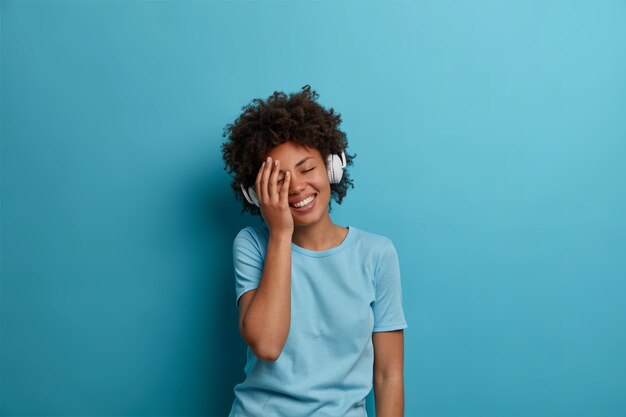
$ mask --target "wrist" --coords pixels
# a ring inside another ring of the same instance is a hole
[[[274,231],[270,230],[270,234],[269,238],[272,240],[279,242],[287,242],[291,243],[293,232],[292,230],[286,230]]]

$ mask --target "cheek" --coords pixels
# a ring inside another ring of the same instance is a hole
[[[315,182],[320,185],[325,184],[330,185],[328,175],[328,173],[325,167],[321,167],[321,169],[316,169],[315,176]]]
[[[314,183],[317,189],[318,188],[322,192],[331,190],[330,189],[330,184],[329,180],[327,176],[317,175],[314,180]]]

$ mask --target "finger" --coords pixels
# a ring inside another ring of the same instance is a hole
[[[282,186],[280,193],[280,197],[281,205],[284,206],[288,206],[288,196],[290,181],[290,172],[286,170]]]
[[[259,202],[263,200],[262,189],[261,184],[262,174],[263,174],[266,162],[264,161],[261,165],[261,166],[257,174],[255,182],[255,191],[257,195]]]
[[[270,201],[270,197],[268,189],[268,184],[269,176],[271,172],[272,165],[272,161],[271,157],[267,157],[267,158],[263,174],[262,173],[261,185],[262,191],[264,195],[264,201],[265,199],[266,203]]]
[[[270,180],[269,185],[269,199],[274,203],[278,203],[279,199],[278,191],[277,187],[278,175],[280,168],[280,160],[275,160],[273,165],[273,169]]]

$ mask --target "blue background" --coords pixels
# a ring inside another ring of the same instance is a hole
[[[295,92],[308,83],[320,94],[320,103],[341,113],[352,153],[358,153],[351,171],[355,184],[341,206],[334,204],[332,221],[389,236],[398,249],[403,277],[404,305],[409,328],[405,330],[405,416],[623,416],[626,411],[626,193],[626,3],[622,1],[432,1],[414,2],[296,2],[2,1],[1,100],[2,167],[1,415],[225,416],[231,408],[234,385],[244,379],[245,345],[238,332],[231,247],[236,231],[260,220],[241,213],[221,160],[222,131],[253,97],[267,98],[273,91]],[[367,409],[374,416],[372,392]]]

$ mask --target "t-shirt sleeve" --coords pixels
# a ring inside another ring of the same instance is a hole
[[[233,261],[235,280],[236,306],[239,310],[239,299],[247,291],[258,288],[262,275],[264,260],[259,244],[252,231],[248,228],[244,228],[238,233],[233,242]]]
[[[388,239],[382,251],[377,268],[376,279],[376,283],[375,300],[372,307],[374,315],[374,325],[373,332],[397,330],[407,328],[408,326],[403,312],[401,278],[399,261],[396,249],[391,240]]]

